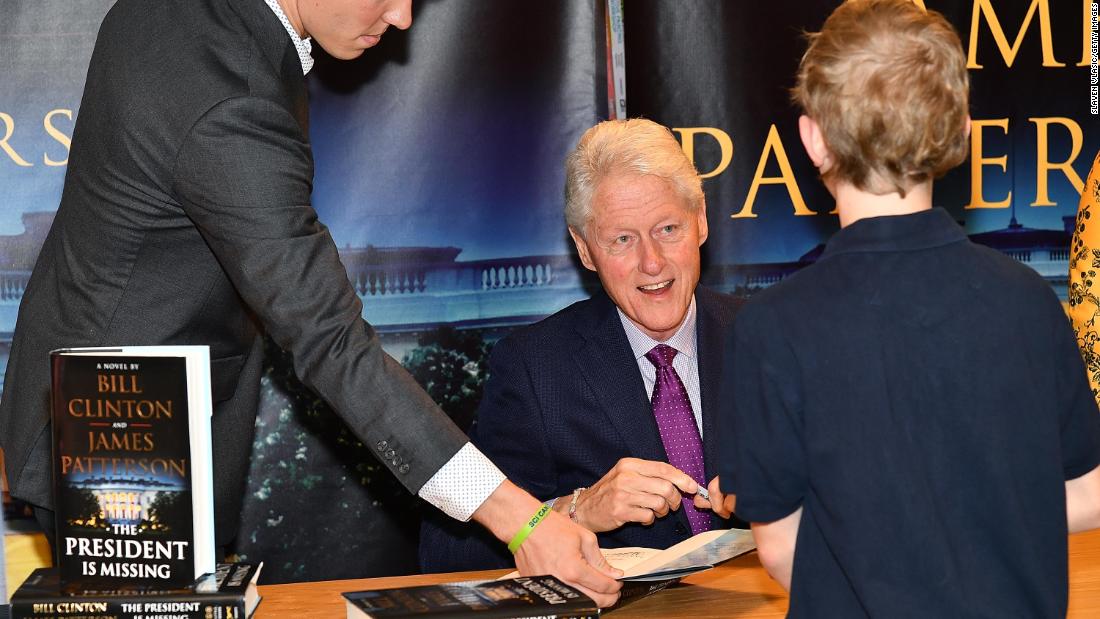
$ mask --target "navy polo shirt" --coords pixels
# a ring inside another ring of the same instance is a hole
[[[819,261],[756,296],[738,313],[733,336],[733,414],[718,427],[725,448],[719,470],[725,490],[737,493],[736,515],[751,522],[771,522],[803,508],[795,555],[789,617],[1064,617],[1067,604],[1067,535],[1064,483],[1100,465],[1100,418],[1068,320],[1050,286],[1028,268],[997,252],[972,243],[946,212],[938,208],[913,214],[860,220],[836,233]]]

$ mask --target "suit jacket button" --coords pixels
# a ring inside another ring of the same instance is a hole
[[[400,465],[399,469],[398,469],[401,474],[407,474],[410,468],[408,464],[406,463],[405,463]]]
[[[393,459],[396,454],[395,450],[391,449],[384,454],[385,459]]]
[[[379,452],[383,452],[388,445],[388,442],[385,440],[381,440],[377,442],[376,447]]]

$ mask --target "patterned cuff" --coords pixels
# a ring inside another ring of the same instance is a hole
[[[469,520],[473,514],[500,485],[505,479],[503,473],[471,443],[466,443],[454,456],[425,483],[418,493],[420,497],[453,518],[464,522]]]

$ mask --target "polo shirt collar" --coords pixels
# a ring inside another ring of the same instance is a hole
[[[840,230],[828,241],[822,257],[844,253],[865,252],[906,251],[926,249],[946,245],[968,239],[965,232],[943,208],[939,207],[910,214],[874,217],[861,219]]]

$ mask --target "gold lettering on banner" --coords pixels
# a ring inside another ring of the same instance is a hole
[[[985,127],[989,126],[1002,128],[1007,137],[1009,122],[1008,118],[989,120],[972,120],[971,131],[971,194],[970,203],[966,205],[964,209],[989,208],[1006,208],[1010,205],[1012,194],[1011,189],[1004,200],[993,202],[985,201],[983,191],[983,166],[996,165],[1007,172],[1008,155],[1000,157],[984,157],[983,152],[983,131]]]
[[[48,166],[65,166],[68,161],[68,155],[71,145],[71,138],[55,127],[52,123],[52,119],[56,116],[61,115],[65,116],[71,121],[73,117],[73,110],[63,109],[54,109],[47,113],[43,119],[43,126],[47,134],[65,147],[66,156],[63,160],[57,161],[50,158],[48,154],[43,153],[43,163]]]
[[[802,216],[816,214],[807,207],[800,191],[788,158],[775,124],[771,124],[770,129],[751,184],[748,195],[741,211],[730,216],[732,218],[754,218],[758,216],[752,211],[760,185],[767,184],[780,184],[785,185],[792,202],[795,216]],[[769,157],[773,152],[780,169],[780,176],[774,177],[765,177],[764,173]]]
[[[695,165],[694,147],[696,135],[701,133],[713,137],[719,146],[721,154],[719,162],[714,169],[706,173],[700,172],[700,177],[704,179],[719,175],[728,167],[732,160],[734,149],[732,140],[728,134],[720,129],[711,127],[689,127],[687,128],[673,128],[672,130],[680,134],[682,149],[689,160]]]
[[[31,163],[22,158],[8,142],[14,133],[15,127],[14,119],[8,113],[0,112],[0,121],[2,121],[5,127],[3,136],[0,140],[0,148],[14,161],[16,165],[23,167],[32,167]]]
[[[1013,44],[1009,46],[1007,38],[992,4],[992,0],[973,0],[973,7],[967,66],[968,69],[982,69],[983,65],[978,64],[977,55],[979,23],[983,14],[999,50],[1008,68],[1012,67],[1032,20],[1038,10],[1043,61],[1042,67],[1063,67],[1067,65],[1057,62],[1054,56],[1052,40],[1049,0],[1033,0]]]
[[[1056,206],[1055,202],[1050,200],[1048,182],[1050,173],[1055,170],[1061,171],[1080,196],[1084,186],[1084,182],[1073,168],[1073,163],[1080,153],[1083,145],[1083,133],[1079,124],[1070,118],[1060,117],[1051,117],[1047,118],[1028,118],[1031,122],[1035,123],[1037,135],[1036,182],[1036,200],[1029,206]],[[1050,124],[1060,124],[1069,130],[1072,142],[1071,153],[1066,161],[1055,163],[1049,161],[1048,142],[1048,132]]]

